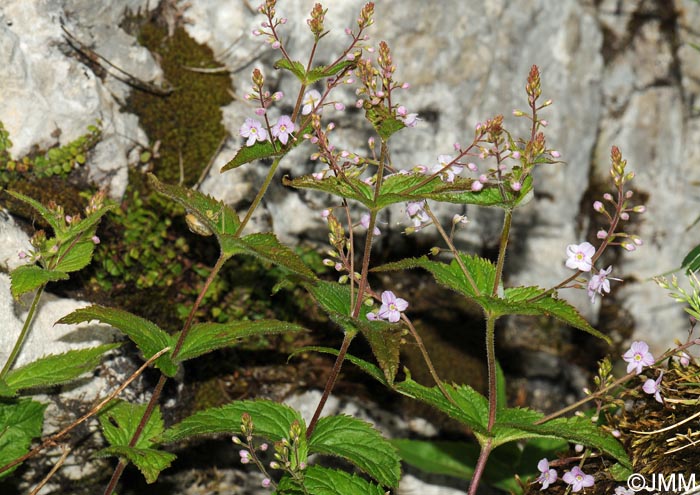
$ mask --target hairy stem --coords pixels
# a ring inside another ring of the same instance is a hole
[[[485,469],[486,463],[490,454],[492,450],[492,439],[489,438],[486,442],[486,444],[481,447],[480,453],[472,478],[469,486],[468,495],[476,495],[478,489],[479,483]]]
[[[0,379],[4,379],[5,377],[12,367],[19,354],[31,327],[37,307],[43,293],[46,284],[42,284],[36,292],[33,299],[28,313],[21,331],[5,364],[0,374]]]
[[[237,234],[239,236],[251,218],[267,190],[283,157],[276,157],[274,160],[266,177],[264,182],[253,201],[239,227]]]
[[[497,405],[496,374],[495,339],[495,325],[496,317],[488,314],[486,321],[486,352],[488,375],[488,402],[489,406],[488,423],[487,429],[490,433],[495,423]]]
[[[346,332],[340,349],[337,356],[329,377],[327,381],[321,398],[307,429],[306,436],[308,440],[311,436],[319,419],[326,402],[335,385],[349,347],[355,335],[355,333]]]
[[[509,240],[510,230],[512,222],[512,210],[506,208],[500,241],[494,281],[494,285],[492,291],[492,295],[496,296],[498,293],[498,288],[501,281],[504,267],[507,247]]]

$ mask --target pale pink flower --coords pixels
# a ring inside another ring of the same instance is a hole
[[[610,280],[623,281],[620,279],[607,276],[612,272],[612,266],[610,266],[606,269],[601,269],[597,275],[593,275],[590,280],[587,289],[588,295],[591,299],[591,302],[594,303],[596,294],[603,296],[603,292],[608,293],[610,292]]]
[[[542,484],[541,490],[544,490],[548,488],[550,484],[554,483],[558,478],[557,471],[549,467],[548,459],[544,458],[538,462],[537,467],[541,474],[536,481]]]
[[[247,118],[241,127],[239,133],[242,137],[247,138],[246,146],[252,146],[257,141],[263,141],[267,139],[267,132],[261,123],[255,119]]]
[[[655,380],[651,379],[647,379],[642,388],[648,394],[654,395],[656,401],[663,404],[663,400],[661,396],[660,384],[663,376],[663,371],[661,371],[658,378]]]
[[[286,115],[282,115],[278,120],[276,124],[271,128],[271,132],[273,136],[277,138],[283,145],[287,144],[290,134],[294,131],[295,127],[293,122],[290,117]]]
[[[398,322],[401,316],[401,312],[405,311],[408,306],[408,302],[401,298],[397,298],[392,291],[384,291],[381,296],[382,304],[377,314],[378,318],[387,320],[392,323]]]
[[[649,352],[649,348],[647,343],[643,341],[634,341],[629,349],[623,356],[624,360],[629,363],[627,367],[627,373],[629,373],[633,370],[636,370],[636,374],[640,374],[643,368],[644,367],[653,365],[655,361],[653,355]]]
[[[573,492],[577,492],[584,488],[590,487],[594,485],[594,480],[593,476],[585,474],[577,465],[570,471],[566,472],[562,478],[567,484],[571,485]]]
[[[302,104],[303,104],[302,111],[302,115],[307,115],[314,111],[318,105],[321,98],[321,94],[316,90],[313,89],[306,92],[303,97]]]
[[[586,272],[590,271],[592,267],[592,257],[595,253],[595,247],[587,242],[585,242],[579,245],[573,244],[567,246],[566,250],[568,258],[565,265],[569,268],[579,270]]]

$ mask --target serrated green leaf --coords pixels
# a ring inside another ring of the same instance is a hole
[[[592,327],[584,317],[570,304],[565,300],[556,298],[554,294],[538,287],[517,287],[504,289],[504,299],[496,298],[492,299],[490,308],[500,315],[512,314],[529,315],[539,315],[553,317],[573,327],[584,331],[607,342],[612,343],[610,338]]]
[[[485,397],[467,385],[451,385],[443,383],[444,388],[455,403],[453,403],[446,398],[437,386],[431,387],[426,387],[409,378],[404,381],[395,385],[395,389],[405,395],[426,403],[445,413],[466,425],[476,434],[490,436],[487,430],[488,414],[488,402]]]
[[[67,274],[61,271],[49,270],[44,269],[36,265],[21,265],[11,272],[11,293],[15,299],[19,298],[21,295],[31,291],[51,281],[65,280],[69,278]]]
[[[4,379],[0,379],[0,397],[4,398],[8,398],[13,397],[16,395],[16,390],[7,385],[7,384]]]
[[[174,339],[152,322],[133,314],[119,309],[95,305],[84,308],[78,309],[60,319],[56,323],[69,324],[74,324],[96,320],[110,325],[120,330],[132,340],[142,352],[147,359],[167,347],[171,347],[171,351],[164,354],[155,361],[155,366],[161,370],[166,376],[172,377],[177,373],[178,367],[172,360],[170,356],[175,343]]]
[[[177,456],[174,454],[151,448],[140,448],[124,446],[114,446],[99,450],[93,455],[96,457],[114,456],[126,459],[135,465],[143,475],[146,481],[150,484],[155,482],[162,471],[170,466]]]
[[[30,388],[43,387],[61,384],[72,380],[87,372],[93,371],[100,361],[103,354],[117,347],[121,344],[105,344],[92,348],[73,350],[60,354],[46,356],[10,371],[6,376],[5,381],[8,386],[16,391]]]
[[[112,447],[129,445],[147,408],[147,404],[134,404],[119,400],[114,400],[97,415],[102,427],[104,436]],[[154,444],[153,438],[163,433],[163,422],[160,409],[156,407],[144,427],[134,447],[139,448],[151,448]]]
[[[691,273],[700,270],[700,245],[698,245],[689,252],[684,258],[681,264],[681,268],[686,270],[687,273]]]
[[[354,464],[384,486],[397,487],[400,476],[400,460],[395,448],[375,429],[369,424],[359,419],[348,416],[340,415],[320,418],[309,441],[309,452],[342,457]]]
[[[262,320],[258,321],[238,321],[220,324],[216,323],[199,323],[192,326],[184,340],[176,361],[180,362],[197,357],[217,349],[233,346],[239,343],[241,339],[252,336],[296,332],[305,330],[304,328],[296,324],[275,320]]]
[[[315,67],[306,73],[306,85],[309,85],[321,79],[334,76],[343,70],[355,66],[355,62],[350,60],[343,60],[336,64],[331,66],[325,66]]]
[[[44,413],[47,406],[29,399],[21,399],[16,401],[0,402],[0,466],[3,466],[27,453],[31,444],[32,439],[40,436],[42,432]],[[0,478],[7,476],[17,468],[15,467],[0,473]]]
[[[460,253],[460,257],[467,271],[474,281],[476,288],[470,283],[456,260],[452,260],[450,264],[430,260],[425,256],[418,258],[408,258],[397,262],[389,263],[373,268],[372,271],[391,271],[416,268],[422,268],[430,272],[438,283],[479,302],[483,294],[489,294],[493,287],[495,278],[495,266],[489,261],[480,257]]]
[[[373,187],[354,177],[345,177],[341,178],[331,175],[319,180],[310,175],[291,179],[283,177],[283,185],[304,189],[309,189],[322,191],[343,198],[360,202],[371,210],[375,205]]]
[[[306,77],[306,71],[304,66],[301,62],[297,61],[290,61],[285,58],[283,58],[275,62],[274,67],[277,69],[284,69],[289,71],[293,73],[299,80],[304,85],[308,84]]]
[[[369,362],[356,357],[348,353],[345,355],[345,359],[358,367],[380,383],[390,388],[390,386],[386,379],[382,370],[375,365]],[[296,350],[290,354],[290,358],[298,354],[308,352],[319,352],[329,354],[336,356],[340,353],[338,350],[331,348],[316,346],[306,346]]]
[[[54,267],[55,270],[67,273],[80,270],[87,266],[91,261],[95,246],[94,242],[90,239],[74,243],[65,243],[60,246],[57,258],[58,262]],[[88,234],[91,236],[94,234]]]
[[[156,407],[143,428],[138,439],[133,447],[129,445],[147,408],[147,404],[133,404],[118,400],[114,400],[98,416],[104,435],[111,447],[98,451],[95,455],[99,457],[112,455],[129,460],[141,471],[148,483],[153,483],[157,479],[160,472],[169,466],[176,457],[174,454],[163,452],[153,448],[154,443],[153,439],[162,433],[164,427],[160,409]]]
[[[165,431],[159,440],[165,443],[171,443],[195,436],[225,433],[230,434],[240,434],[241,418],[244,413],[248,413],[252,418],[254,426],[254,434],[267,438],[272,441],[278,441],[288,437],[292,423],[297,422],[305,429],[303,420],[298,412],[286,405],[267,400],[256,400],[254,401],[237,401],[218,408],[212,408],[200,411],[178,423]]]
[[[221,172],[224,172],[254,161],[281,155],[280,150],[276,149],[270,141],[258,141],[251,146],[244,146],[240,148],[232,160],[228,162],[221,168]]]
[[[525,409],[514,408],[502,410],[497,416],[494,432],[499,440],[507,441],[514,436],[512,432],[519,431],[518,439],[542,437],[554,437],[564,439],[573,443],[578,443],[602,451],[615,459],[624,467],[632,470],[632,464],[625,450],[618,440],[592,423],[589,418],[576,416],[569,418],[557,418],[542,424],[533,424],[544,416],[540,412]]]
[[[65,238],[73,238],[79,235],[83,235],[86,237],[91,237],[95,233],[97,224],[98,224],[103,216],[109,212],[117,209],[119,205],[112,203],[105,203],[99,210],[95,211],[86,217],[78,222],[71,223],[67,228],[64,234]]]
[[[188,212],[192,214],[214,234],[220,240],[222,235],[236,233],[240,225],[240,221],[236,212],[231,208],[220,201],[196,190],[176,185],[166,184],[160,181],[152,173],[147,176],[150,183],[157,192],[173,200],[185,208]]]
[[[376,105],[372,105],[368,102],[365,102],[365,117],[373,126],[383,141],[387,140],[396,132],[404,128],[405,126],[403,122],[397,119],[387,107]]]
[[[307,493],[310,495],[385,495],[385,490],[379,485],[371,483],[356,475],[352,475],[346,472],[313,465],[303,471],[304,478],[303,481],[304,491],[299,492],[298,484],[288,477],[286,477],[281,480],[275,493],[279,494],[284,493],[294,493]]]
[[[401,340],[398,325],[379,320],[371,321],[367,319],[367,313],[372,309],[362,304],[358,318],[351,318],[351,297],[350,288],[346,285],[333,282],[318,281],[313,284],[306,284],[305,286],[333,322],[340,326],[345,332],[354,334],[360,332],[367,340],[377,361],[383,372],[387,384],[391,387],[399,367],[399,349]]]
[[[281,243],[273,233],[255,233],[239,238],[229,235],[223,235],[221,239],[222,252],[229,256],[241,253],[249,254],[263,261],[272,263],[306,279],[315,280],[316,276],[310,268],[305,264],[300,256],[287,246]]]
[[[48,225],[49,224],[54,231],[54,233],[60,233],[64,227],[62,221],[60,221],[55,214],[39,202],[18,192],[7,190],[5,191],[15,198],[27,204],[36,210]]]

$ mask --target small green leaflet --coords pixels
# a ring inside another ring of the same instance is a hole
[[[283,58],[274,63],[274,67],[278,69],[284,69],[293,73],[304,86],[308,86],[319,80],[333,76],[341,72],[342,70],[354,67],[355,62],[350,60],[342,60],[336,64],[331,66],[319,66],[312,69],[307,72],[303,64],[298,61],[290,61]]]

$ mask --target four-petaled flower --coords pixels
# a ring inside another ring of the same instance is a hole
[[[303,97],[302,104],[303,104],[302,111],[302,115],[307,115],[314,111],[318,104],[321,98],[321,94],[316,90],[313,89],[306,92]]]
[[[240,127],[239,133],[242,137],[247,138],[246,146],[252,146],[257,141],[263,141],[267,139],[267,132],[261,123],[255,119],[251,118],[246,118],[245,123]]]
[[[401,312],[405,311],[408,306],[408,302],[401,298],[397,298],[392,291],[384,291],[381,296],[382,304],[376,316],[381,319],[385,319],[393,323],[398,322],[401,316]]]
[[[589,487],[594,485],[594,477],[591,475],[586,475],[577,465],[570,471],[566,472],[563,476],[563,481],[572,486],[572,491],[577,492],[584,488]]]
[[[612,270],[612,266],[610,266],[606,269],[601,269],[598,274],[592,276],[589,282],[587,289],[588,295],[591,299],[591,303],[595,302],[596,293],[597,294],[603,295],[603,292],[610,293],[610,280],[622,281],[619,278],[608,277]]]
[[[566,250],[568,258],[565,265],[569,268],[587,272],[591,270],[592,266],[592,257],[595,253],[595,247],[591,244],[587,242],[578,245],[574,244],[567,246]]]
[[[370,215],[368,214],[363,214],[361,217],[360,221],[360,225],[366,229],[370,228],[369,227]],[[373,235],[377,236],[381,234],[381,232],[379,228],[375,225],[373,229]]]
[[[412,221],[415,229],[418,230],[426,224],[430,222],[430,218],[426,212],[424,211],[425,201],[421,201],[408,202],[406,205],[406,212],[409,217]]]
[[[541,490],[544,490],[548,488],[550,484],[556,482],[558,476],[557,471],[549,467],[549,463],[547,459],[543,458],[538,462],[537,467],[541,474],[536,481],[542,484]]]
[[[284,115],[279,118],[277,122],[271,129],[272,136],[278,138],[283,145],[287,144],[290,134],[294,131],[295,127],[290,117],[286,115]]]
[[[649,351],[649,348],[647,343],[643,341],[634,341],[628,351],[623,356],[624,360],[629,363],[627,367],[627,373],[629,373],[636,368],[636,374],[640,374],[644,366],[650,366],[654,364],[655,360],[653,356]]]
[[[648,394],[654,395],[656,401],[663,404],[663,400],[661,396],[660,389],[660,385],[663,375],[663,371],[661,371],[658,378],[655,380],[651,379],[647,379],[642,388]]]

